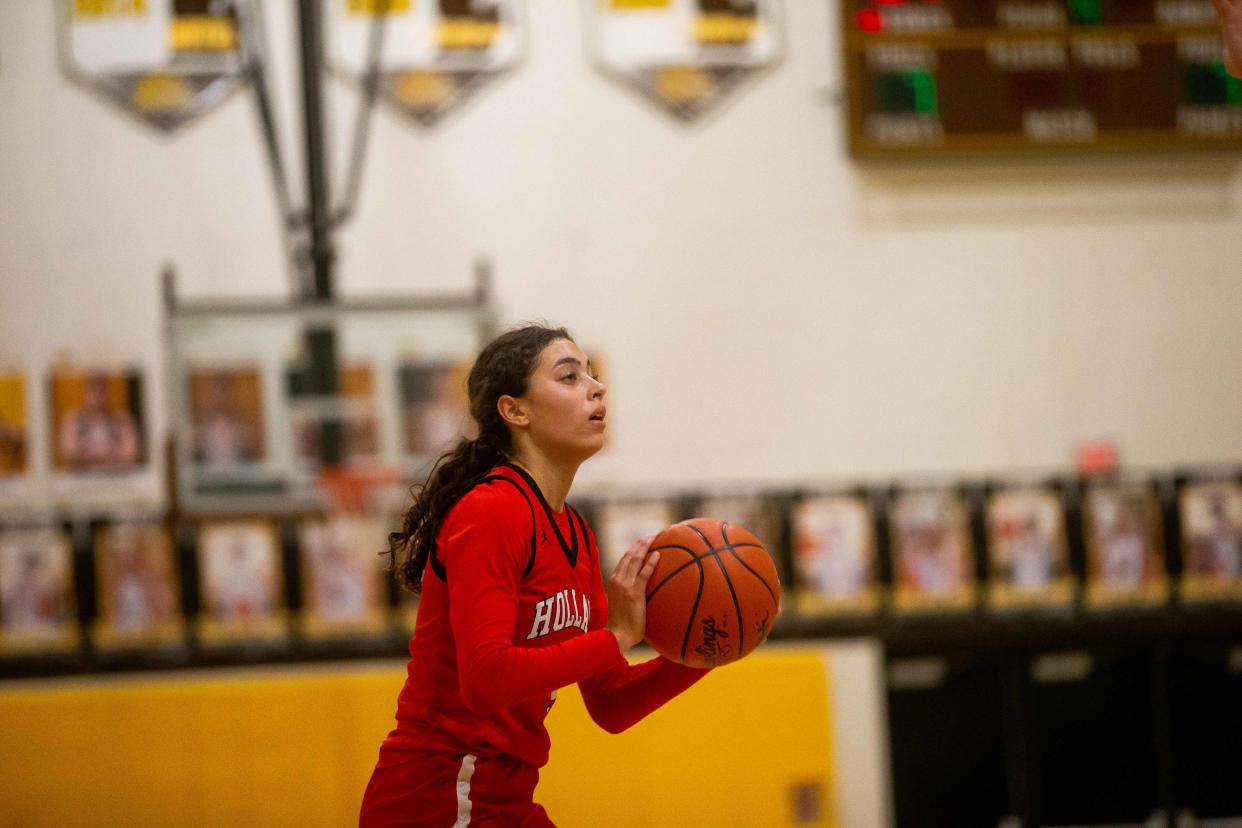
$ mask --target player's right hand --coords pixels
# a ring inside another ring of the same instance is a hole
[[[620,649],[624,652],[642,641],[645,633],[646,601],[646,587],[659,557],[659,552],[648,552],[654,535],[636,541],[622,557],[605,585],[609,608],[607,628],[616,636]]]

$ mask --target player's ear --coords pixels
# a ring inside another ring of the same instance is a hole
[[[507,423],[514,426],[521,427],[529,425],[530,421],[529,415],[521,400],[510,395],[501,395],[497,402],[497,409],[502,419]]]

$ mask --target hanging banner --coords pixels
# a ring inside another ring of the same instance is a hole
[[[58,27],[62,65],[69,78],[99,93],[158,128],[169,132],[214,107],[241,84],[244,67],[241,32],[234,0],[59,0]]]
[[[373,45],[379,45],[379,90],[384,99],[418,123],[429,127],[493,79],[520,62],[525,42],[525,22],[521,0],[325,0],[328,7],[330,50],[333,67],[350,78],[361,79],[366,74]],[[384,16],[382,32],[376,25],[379,14]]]
[[[587,10],[587,30],[592,58],[605,73],[617,77],[684,121],[693,121],[719,103],[744,80],[779,60],[783,40],[777,0],[583,0]]]

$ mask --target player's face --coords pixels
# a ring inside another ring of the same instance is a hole
[[[535,444],[551,455],[567,456],[580,462],[597,452],[603,445],[606,426],[604,398],[607,388],[594,377],[589,360],[576,343],[568,340],[556,340],[545,347],[529,380],[527,392],[522,400],[530,418],[530,435]]]

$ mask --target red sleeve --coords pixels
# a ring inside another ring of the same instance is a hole
[[[614,634],[601,628],[557,644],[539,647],[518,647],[513,642],[519,586],[529,555],[529,513],[525,505],[491,488],[476,489],[453,508],[437,538],[437,554],[446,570],[451,624],[455,640],[461,694],[466,707],[482,715],[524,701],[549,695],[552,691],[594,675],[614,665],[622,657]]]
[[[640,664],[630,665],[622,658],[606,671],[579,681],[579,685],[588,713],[596,724],[609,733],[621,733],[700,680],[710,670],[687,667],[658,656]],[[589,628],[594,631],[606,627],[608,616],[607,598],[597,564]],[[599,562],[599,553],[591,536],[590,543],[595,562]]]

